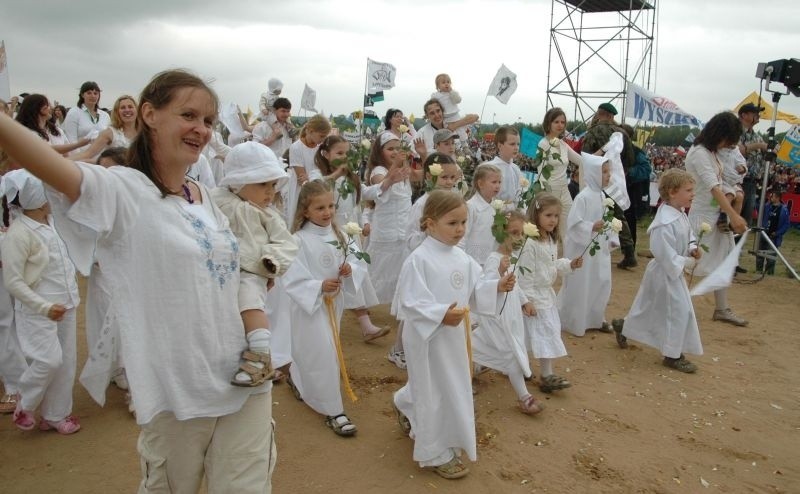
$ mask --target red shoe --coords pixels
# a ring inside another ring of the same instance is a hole
[[[24,431],[30,431],[35,427],[36,423],[34,412],[22,409],[19,401],[17,407],[13,414],[13,421],[16,426],[20,429]]]
[[[79,431],[81,428],[77,417],[71,415],[60,421],[56,422],[47,421],[43,419],[40,423],[39,428],[42,431],[55,430],[59,433],[65,435],[72,434]]]

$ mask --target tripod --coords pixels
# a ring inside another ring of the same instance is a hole
[[[749,230],[754,233],[753,248],[750,253],[760,257],[764,258],[764,263],[760,278],[753,280],[755,282],[763,280],[766,274],[766,269],[767,259],[774,260],[769,258],[773,255],[780,260],[796,280],[800,281],[800,277],[790,264],[782,254],[767,233],[762,225],[766,201],[766,193],[769,182],[769,177],[770,167],[775,164],[776,154],[774,151],[775,145],[775,129],[777,118],[779,101],[783,93],[776,91],[770,91],[768,82],[766,90],[772,93],[772,100],[774,104],[770,128],[768,130],[768,148],[765,157],[761,191],[756,226],[750,228]],[[760,250],[759,240],[765,242],[771,250]]]

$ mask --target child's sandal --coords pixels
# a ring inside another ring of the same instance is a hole
[[[541,402],[537,400],[533,395],[528,395],[525,399],[518,400],[520,409],[524,414],[529,415],[535,415],[539,413],[543,410],[543,406]]]
[[[465,465],[463,463],[460,458],[455,457],[445,464],[431,467],[425,467],[425,469],[431,470],[440,476],[446,479],[457,479],[466,476],[469,472],[469,468]]]
[[[357,428],[344,413],[336,416],[326,416],[326,425],[332,429],[337,435],[347,437],[355,435],[357,431]]]
[[[399,425],[403,433],[407,435],[411,432],[411,425],[409,419],[392,401],[392,405]]]
[[[263,384],[274,376],[274,370],[271,364],[271,357],[270,353],[262,352],[256,352],[249,350],[244,350],[241,355],[243,361],[238,368],[240,369],[231,381],[232,385],[244,387],[255,387]]]
[[[553,391],[565,389],[571,387],[571,383],[564,378],[556,375],[550,375],[542,378],[539,387],[540,390],[545,393],[550,393]]]

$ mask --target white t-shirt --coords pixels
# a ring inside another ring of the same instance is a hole
[[[63,129],[67,136],[70,142],[76,142],[85,137],[94,131],[100,132],[111,125],[110,116],[105,112],[99,109],[97,111],[97,119],[93,118],[85,107],[75,107],[70,108],[63,123]]]

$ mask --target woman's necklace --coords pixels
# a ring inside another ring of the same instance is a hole
[[[88,108],[88,106],[84,106],[84,108],[89,116],[91,121],[93,124],[97,124],[99,121],[99,114],[96,108],[94,111],[93,111]]]
[[[182,190],[184,198],[186,199],[189,204],[194,204],[194,201],[192,196],[191,191],[187,184],[184,182],[181,187],[182,187]]]

